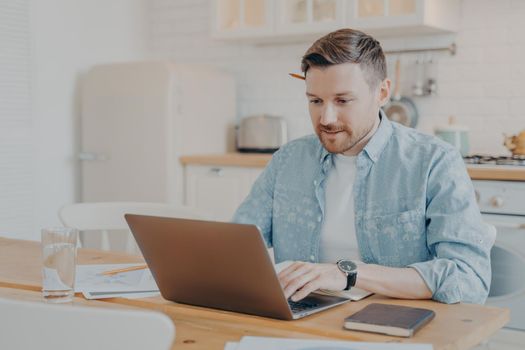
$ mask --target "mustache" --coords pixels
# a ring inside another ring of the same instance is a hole
[[[326,125],[319,125],[319,127],[320,131],[331,132],[336,132],[343,131],[345,130],[344,126],[336,124],[330,124]]]

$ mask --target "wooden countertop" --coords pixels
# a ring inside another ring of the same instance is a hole
[[[525,181],[525,167],[521,166],[500,166],[496,167],[492,166],[476,165],[467,165],[467,169],[471,178],[474,180],[500,180],[521,181]]]
[[[175,303],[166,300],[161,297],[134,299],[112,298],[101,301],[83,300],[78,293],[74,304],[105,307],[128,306],[160,311],[169,316],[176,326],[176,338],[172,349],[223,349],[226,341],[238,341],[243,335],[347,340],[356,341],[383,342],[432,343],[435,350],[456,349],[469,349],[492,335],[509,320],[510,310],[471,304],[456,304],[448,305],[429,300],[404,300],[387,298],[379,295],[375,295],[357,302],[351,302],[323,312],[296,321],[284,321]],[[0,297],[22,300],[35,301],[41,300],[41,247],[39,243],[0,237]],[[371,302],[428,308],[435,311],[436,317],[412,338],[402,338],[370,333],[344,330],[341,326],[345,317],[359,310]],[[117,253],[83,249],[78,250],[78,263],[82,264],[99,263],[117,263],[142,261],[140,257]]]
[[[184,165],[201,165],[224,166],[251,167],[265,167],[273,155],[269,154],[232,153],[225,154],[218,154],[200,155],[184,156],[180,158],[180,162]],[[521,181],[525,181],[525,167],[509,166],[499,166],[467,165],[467,169],[470,176],[474,180],[498,180]]]
[[[204,165],[227,166],[250,167],[265,167],[272,157],[272,154],[243,153],[227,153],[223,154],[195,155],[180,157],[180,162],[184,165]]]

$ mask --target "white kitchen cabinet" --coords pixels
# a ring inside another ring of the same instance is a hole
[[[292,41],[306,38],[310,40],[337,29],[347,27],[359,29],[378,37],[412,35],[422,35],[454,32],[458,30],[461,7],[460,0],[214,0],[212,34],[215,38],[226,39],[250,39],[260,42]]]
[[[329,32],[340,28],[344,26],[344,0],[283,0],[276,3],[275,16],[275,33],[279,35],[294,34],[303,34]]]
[[[351,0],[351,5],[347,7],[347,18],[346,22],[353,27],[374,35],[379,36],[412,35],[430,34],[448,32],[454,32],[458,30],[460,11],[460,0]]]
[[[274,2],[266,0],[214,0],[212,11],[212,37],[219,38],[225,39],[230,38],[250,38],[270,35],[273,30],[273,8]]]
[[[235,211],[250,191],[252,186],[256,179],[263,170],[263,168],[249,167],[202,165],[195,165],[189,164],[185,166],[185,204],[195,208],[204,218],[222,221],[230,221]]]

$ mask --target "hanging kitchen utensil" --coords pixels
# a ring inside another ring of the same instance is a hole
[[[414,73],[415,77],[413,86],[412,87],[412,92],[413,96],[424,96],[425,94],[424,86],[425,84],[425,63],[421,57],[417,57],[414,67]]]
[[[396,62],[395,71],[395,81],[394,92],[390,102],[384,107],[384,111],[387,117],[392,121],[397,122],[403,125],[414,128],[417,124],[419,116],[417,109],[413,101],[409,98],[400,94],[401,63],[399,57]]]
[[[438,90],[436,78],[436,65],[431,55],[430,57],[425,63],[425,69],[426,75],[425,73],[426,78],[425,89],[428,95],[436,95]]]

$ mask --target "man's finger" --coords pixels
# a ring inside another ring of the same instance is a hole
[[[305,264],[304,263],[304,262],[303,262],[298,261],[294,262],[278,273],[278,278],[280,278],[289,274],[290,273]]]
[[[309,273],[312,269],[313,267],[309,265],[303,264],[293,271],[288,274],[283,276],[279,278],[281,285],[285,288],[294,280],[300,276]]]
[[[298,301],[304,298],[310,294],[311,293],[319,289],[320,287],[320,283],[318,278],[315,278],[305,285],[292,296],[291,299],[293,301]]]
[[[301,275],[292,280],[284,289],[284,291],[286,298],[288,298],[313,280],[317,278],[318,274],[314,272],[316,271],[311,271],[309,272]]]

